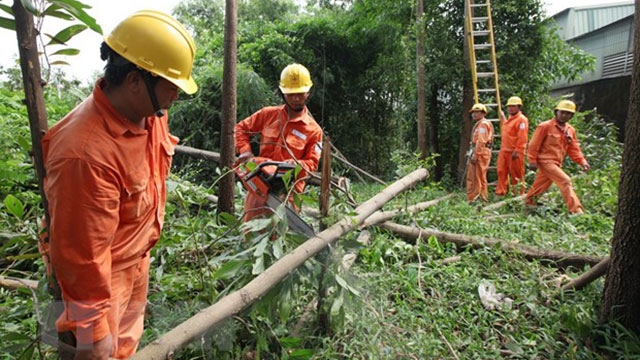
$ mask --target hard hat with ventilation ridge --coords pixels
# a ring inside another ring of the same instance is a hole
[[[561,100],[557,105],[554,110],[558,110],[565,111],[572,113],[575,113],[576,109],[576,104],[573,102],[569,100]]]
[[[475,103],[469,112],[480,111],[485,113],[486,114],[488,112],[486,106],[480,103]]]
[[[507,106],[511,106],[513,105],[517,106],[517,105],[521,106],[523,105],[522,100],[520,97],[516,96],[513,96],[509,98],[507,102]]]
[[[305,93],[309,91],[313,85],[310,74],[307,68],[300,64],[290,64],[282,70],[279,87],[283,94],[288,94]]]
[[[141,68],[174,84],[188,94],[196,93],[198,87],[191,75],[196,48],[193,39],[183,26],[171,16],[161,12],[152,10],[141,10],[128,17],[118,24],[109,35],[104,38],[107,45],[122,57]]]

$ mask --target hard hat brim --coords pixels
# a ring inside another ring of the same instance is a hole
[[[295,88],[286,88],[282,86],[279,86],[279,88],[283,94],[292,94],[305,93],[309,92],[312,86],[307,86]]]

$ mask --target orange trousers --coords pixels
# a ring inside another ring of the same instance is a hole
[[[525,201],[527,205],[536,205],[537,198],[547,190],[553,182],[557,185],[568,208],[570,213],[579,213],[583,212],[582,206],[573,188],[571,179],[562,169],[560,166],[553,163],[538,163],[537,175],[528,193],[527,193]]]
[[[119,359],[126,359],[132,356],[135,352],[143,334],[144,317],[147,300],[149,269],[150,260],[148,254],[136,264],[122,269],[112,271],[111,280],[111,291],[110,308],[107,317],[113,341],[113,348],[110,358]],[[60,316],[58,323],[65,321],[69,307],[65,307],[65,311]],[[77,345],[84,347],[91,345]]]
[[[467,197],[469,202],[473,202],[479,197],[484,201],[488,201],[487,171],[491,158],[490,153],[487,155],[479,155],[478,154],[476,164],[469,162],[466,180]]]
[[[517,159],[513,161],[512,157],[513,151],[500,150],[497,162],[497,186],[495,192],[498,195],[505,195],[508,191],[509,181],[511,185],[511,191],[513,195],[523,195],[525,192],[524,176],[525,172],[524,153],[520,153]]]

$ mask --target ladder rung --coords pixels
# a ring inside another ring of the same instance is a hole
[[[490,64],[493,62],[490,60],[476,60],[476,64]]]
[[[492,48],[492,45],[489,43],[484,43],[482,44],[474,44],[474,49],[488,49]]]
[[[486,22],[488,19],[488,17],[472,17],[471,20],[472,22],[477,23],[482,22]]]
[[[475,36],[486,36],[490,34],[490,31],[486,30],[483,30],[479,31],[474,31],[471,33]]]
[[[469,6],[473,8],[478,7],[486,7],[487,5],[486,3],[482,4],[483,3],[475,3],[477,4],[472,4]]]
[[[496,107],[499,105],[495,103],[484,103],[485,106],[490,107]]]
[[[499,119],[486,119],[489,121],[493,123],[498,122],[501,120]]]
[[[494,92],[497,90],[495,89],[478,89],[478,92],[486,93],[490,92]]]
[[[493,77],[494,75],[494,73],[492,72],[479,72],[478,74],[477,72],[477,77],[480,78],[484,78]]]

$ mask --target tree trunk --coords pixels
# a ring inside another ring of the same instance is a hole
[[[43,92],[43,81],[41,77],[41,69],[38,54],[36,35],[36,30],[34,26],[33,16],[25,10],[20,0],[14,0],[14,4],[12,8],[14,14],[17,38],[19,49],[20,65],[22,73],[25,97],[25,102],[29,119],[32,144],[32,149],[31,153],[38,180],[38,184],[43,206],[46,224],[49,224],[48,203],[44,191],[43,185],[45,173],[42,154],[41,139],[48,129],[47,116]]]
[[[471,81],[471,65],[470,60],[469,45],[466,34],[468,32],[472,30],[465,28],[465,35],[463,38],[463,57],[465,72],[464,70],[463,83],[461,122],[461,131],[457,171],[456,178],[461,179],[465,171],[466,165],[466,153],[468,150],[471,139],[472,121],[468,111],[473,105],[474,101],[473,87]],[[466,15],[466,5],[465,7],[465,17]],[[473,0],[464,0],[468,2]]]
[[[439,87],[434,84],[431,87],[430,107],[429,126],[429,138],[430,148],[429,150],[431,154],[440,154],[439,139],[439,126],[440,120],[438,98]],[[443,170],[442,157],[438,156],[435,160],[435,170],[434,179],[439,182],[443,176]]]
[[[602,258],[591,256],[586,256],[550,250],[542,250],[516,243],[499,240],[458,234],[448,233],[430,229],[417,228],[389,222],[385,222],[380,226],[412,242],[420,237],[423,238],[433,236],[441,243],[453,243],[459,247],[465,247],[470,246],[474,248],[500,246],[503,251],[524,255],[526,259],[546,260],[554,263],[559,267],[563,267],[572,266],[580,268],[585,265],[589,265],[593,266],[602,261]]]
[[[326,230],[313,237],[273,264],[241,289],[224,297],[211,306],[203,310],[153,342],[133,356],[132,360],[143,360],[165,359],[203,334],[208,330],[219,325],[222,321],[242,311],[247,308],[263,296],[309,258],[317,254],[329,244],[358,226],[370,215],[401,192],[413,186],[420,181],[426,179],[428,172],[424,169],[419,169],[397,181],[375,196],[355,209],[355,215],[343,219]]]
[[[611,257],[604,288],[604,293],[600,315],[603,321],[617,321],[627,328],[640,334],[640,266],[640,262],[638,258],[640,251],[640,159],[638,155],[640,151],[640,4],[636,0],[635,5],[634,36],[634,56],[629,106],[625,132],[625,142],[619,186],[618,206],[612,242]]]
[[[417,88],[417,136],[418,148],[420,152],[420,158],[424,159],[428,156],[426,122],[426,103],[425,74],[424,61],[425,53],[424,46],[425,38],[424,9],[423,0],[417,0],[416,11],[416,66]]]
[[[226,212],[234,215],[234,203],[235,175],[232,170],[235,160],[235,148],[234,129],[236,122],[237,94],[236,77],[237,45],[237,15],[238,9],[236,0],[226,0],[225,13],[225,24],[224,43],[223,86],[222,111],[220,164],[222,168],[222,177],[219,184],[217,213]]]

